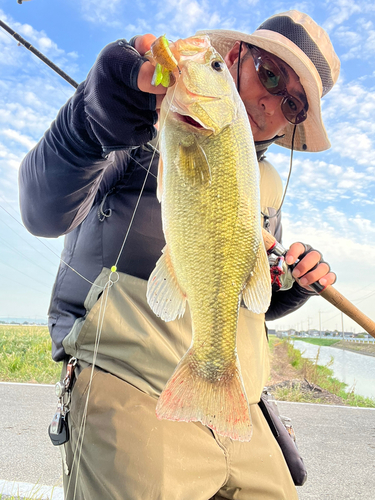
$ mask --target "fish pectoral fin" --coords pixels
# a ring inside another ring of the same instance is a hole
[[[186,306],[186,297],[182,291],[177,281],[170,258],[167,246],[164,247],[162,255],[157,262],[154,270],[149,277],[147,288],[147,301],[154,313],[166,322],[174,320],[183,316]]]
[[[200,144],[197,141],[194,136],[191,136],[190,144],[179,143],[179,155],[177,167],[184,180],[192,185],[211,183],[211,170],[204,150]]]
[[[251,275],[249,277],[243,291],[243,300],[247,308],[251,311],[258,314],[264,313],[268,310],[270,302],[272,289],[271,288],[271,280],[269,264],[263,242],[261,240],[257,255],[256,264]]]
[[[190,422],[199,421],[204,425],[214,430],[219,434],[240,441],[250,441],[252,436],[252,425],[248,402],[241,377],[239,364],[237,360],[227,367],[221,376],[215,380],[203,376],[197,373],[193,367],[198,365],[194,355],[194,347],[191,347],[181,360],[160,396],[156,408],[156,414],[159,419]]]
[[[159,202],[161,202],[163,190],[163,181],[162,183],[163,175],[163,162],[161,154],[159,157],[158,169],[157,182],[157,198]]]

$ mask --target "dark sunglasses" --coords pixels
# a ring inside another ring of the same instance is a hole
[[[301,123],[306,120],[307,114],[308,104],[303,102],[298,98],[289,94],[286,87],[286,82],[281,70],[274,58],[267,52],[259,48],[249,44],[247,44],[253,58],[258,77],[262,85],[270,94],[284,97],[281,103],[281,109],[285,117],[291,124],[296,125]]]

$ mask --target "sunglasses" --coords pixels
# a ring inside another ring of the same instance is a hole
[[[303,102],[295,96],[290,95],[287,91],[285,78],[278,64],[272,56],[272,55],[267,52],[252,45],[247,44],[253,58],[258,77],[262,85],[270,94],[283,97],[281,104],[281,109],[288,122],[296,126],[306,120],[307,114],[308,104]]]

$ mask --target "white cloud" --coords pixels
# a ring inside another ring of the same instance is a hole
[[[35,146],[36,142],[36,141],[31,139],[27,136],[20,133],[14,130],[10,129],[6,129],[4,130],[0,130],[0,134],[4,136],[9,138],[11,141],[16,142],[24,146],[29,150]]]
[[[81,8],[84,19],[99,26],[104,25],[107,27],[120,27],[124,24],[121,18],[123,0],[112,0],[108,1],[98,0],[81,0]]]
[[[354,2],[351,0],[336,0],[335,2],[331,2],[328,4],[328,8],[331,13],[330,17],[326,20],[323,24],[324,29],[330,32],[337,26],[348,20],[354,13],[363,13],[363,5],[360,5],[359,2]]]
[[[349,159],[360,165],[372,166],[375,165],[375,126],[373,126],[373,117],[375,113],[375,93],[373,89],[363,86],[368,83],[368,79],[363,79],[363,84],[360,80],[347,83],[342,79],[340,79],[336,85],[324,100],[323,113],[324,120],[332,145],[332,152],[337,154],[344,159]]]
[[[194,34],[197,29],[209,29],[218,27],[223,21],[219,13],[219,8],[212,9],[212,5],[206,0],[166,0],[159,9],[155,16],[155,20],[158,21],[157,28],[157,32],[168,32],[172,38],[180,38],[186,36],[190,36]]]

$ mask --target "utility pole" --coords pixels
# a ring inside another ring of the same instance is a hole
[[[321,323],[321,312],[319,309],[319,326],[320,334],[320,338],[322,338],[322,334]]]
[[[344,327],[343,316],[343,312],[341,312],[341,316],[342,332],[342,337],[344,340]]]

